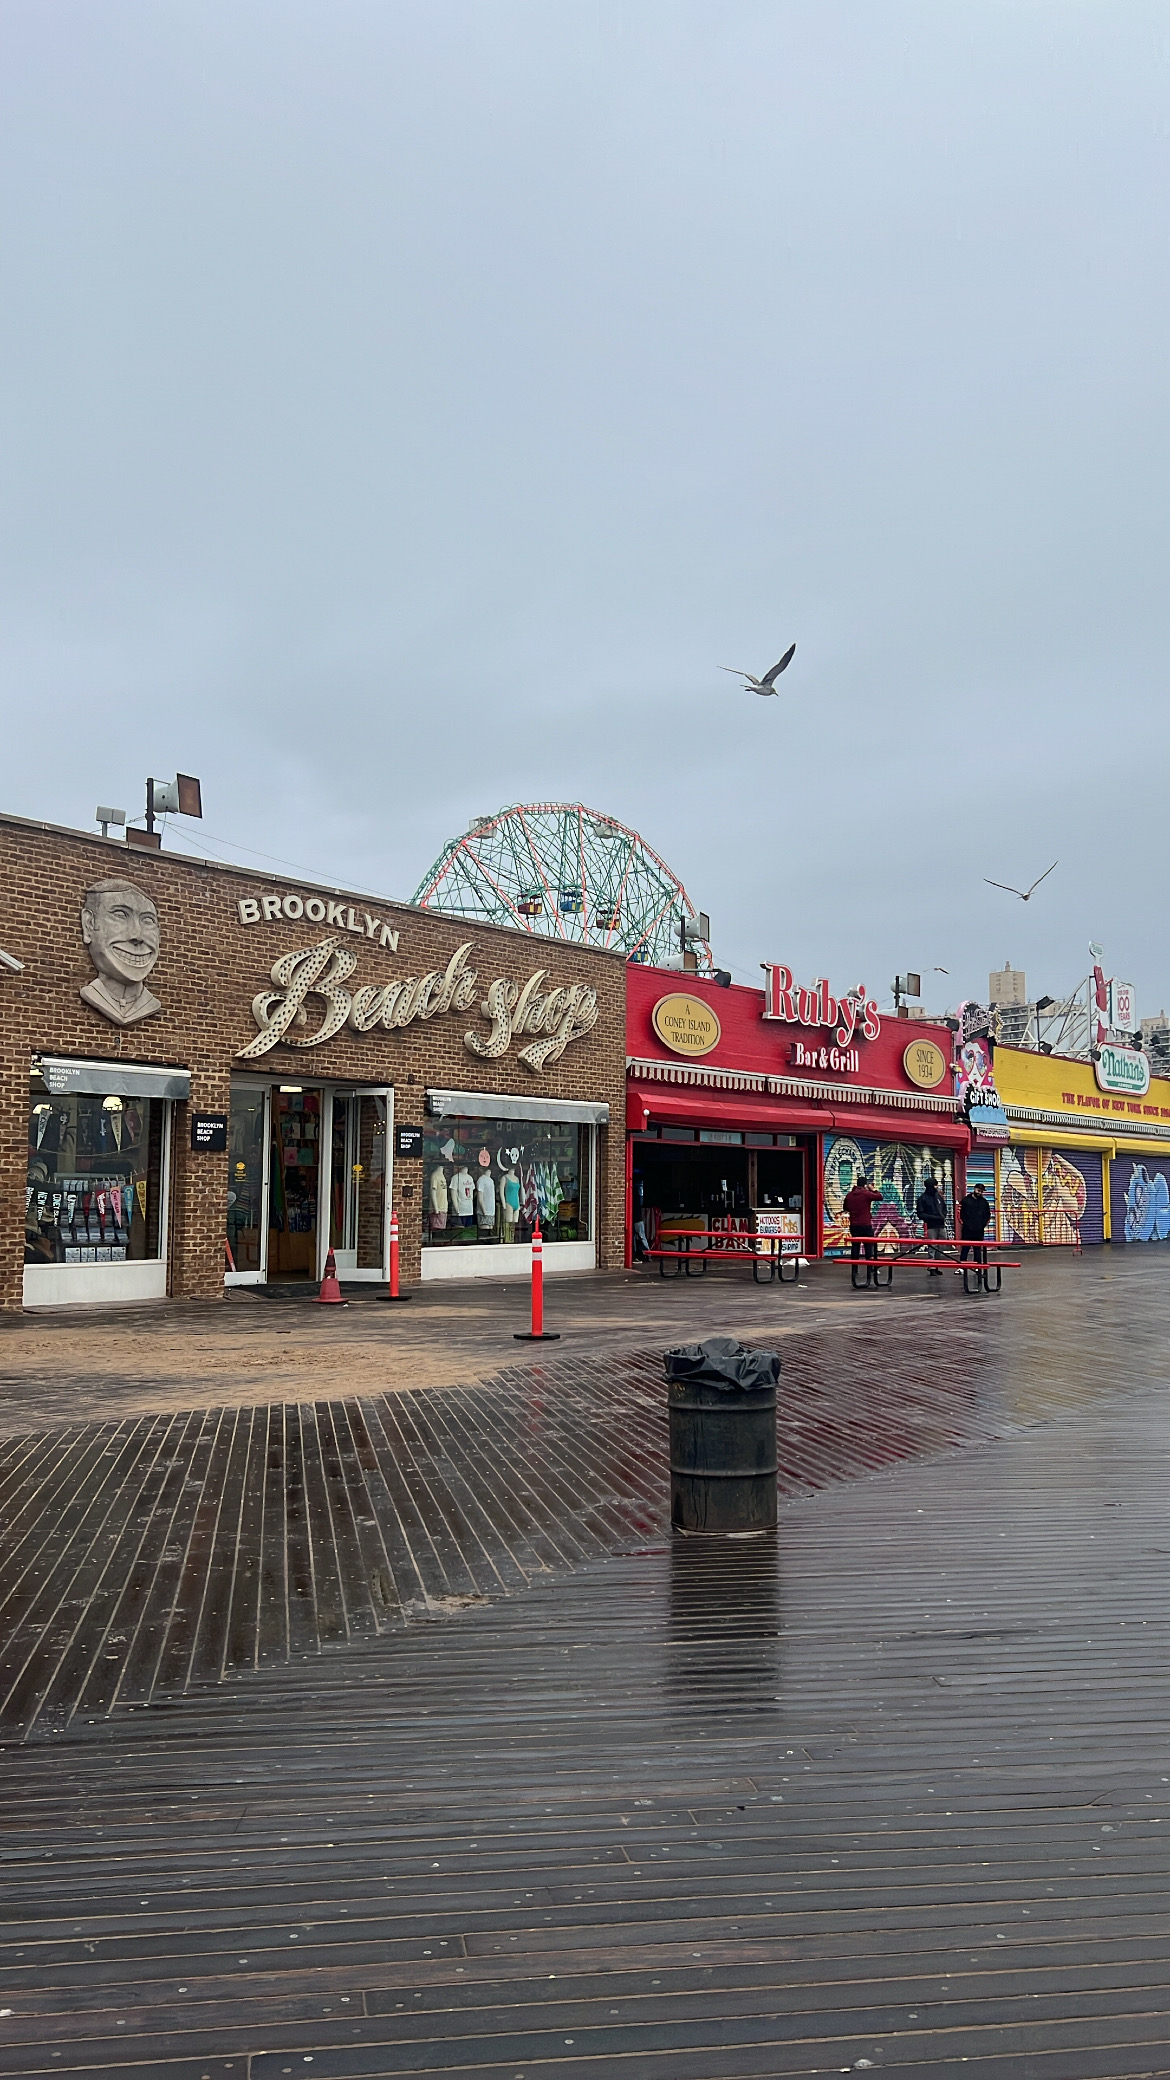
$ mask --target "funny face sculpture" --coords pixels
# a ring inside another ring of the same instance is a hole
[[[82,935],[98,975],[79,992],[83,1001],[111,1021],[123,1026],[160,1013],[162,1005],[145,984],[160,955],[159,915],[151,897],[127,881],[112,879],[94,884],[87,892],[81,912]]]

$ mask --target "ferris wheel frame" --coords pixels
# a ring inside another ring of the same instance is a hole
[[[551,801],[509,805],[492,815],[474,819],[468,830],[449,842],[423,878],[411,901],[421,907],[521,930],[534,937],[549,937],[621,951],[630,960],[653,964],[680,953],[679,922],[697,923],[699,915],[680,879],[641,835],[615,818],[581,804]],[[709,943],[687,938],[702,970],[714,967]]]

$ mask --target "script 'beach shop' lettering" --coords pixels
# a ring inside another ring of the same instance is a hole
[[[251,1004],[259,1035],[238,1051],[237,1059],[256,1059],[281,1042],[299,1048],[319,1047],[347,1026],[361,1034],[379,1028],[397,1029],[450,1012],[461,1013],[471,1010],[480,991],[476,971],[468,965],[472,941],[458,946],[444,970],[352,990],[344,986],[356,966],[356,954],[332,937],[314,946],[286,954],[273,963],[271,977],[276,989],[259,993]],[[541,1070],[597,1024],[597,991],[582,984],[547,990],[548,973],[542,968],[521,985],[503,976],[490,982],[478,1009],[490,1025],[487,1034],[471,1028],[463,1036],[468,1050],[483,1058],[499,1057],[519,1035],[540,1035],[518,1050],[518,1058],[534,1071]],[[325,1007],[320,1027],[306,1035],[306,1000],[319,999]]]

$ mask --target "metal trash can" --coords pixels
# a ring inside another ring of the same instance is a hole
[[[707,1534],[762,1532],[775,1527],[777,1520],[776,1390],[781,1360],[776,1352],[748,1351],[732,1337],[712,1337],[704,1343],[678,1347],[664,1353],[668,1387],[672,1525],[681,1532]]]

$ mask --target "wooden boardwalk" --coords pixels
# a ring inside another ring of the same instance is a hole
[[[668,1486],[661,1353],[633,1352],[609,1359],[576,1354],[460,1387],[349,1401],[201,1408],[0,1441],[0,1733],[58,1733],[75,1721],[218,1681],[230,1673],[397,1631],[433,1609],[506,1593],[621,1550],[663,1527]],[[1043,1378],[1023,1406],[994,1387],[1004,1324],[989,1313],[892,1329],[865,1321],[785,1340],[780,1419],[781,1493],[795,1496],[912,1456],[993,1438],[1070,1400],[1072,1384]]]
[[[1170,1442],[1166,1309],[1151,1261],[1146,1278],[1046,1319],[1044,1302],[921,1323],[872,1313],[786,1357],[781,1435],[786,1505],[775,1541],[672,1544],[662,1530],[662,1415],[656,1364],[571,1359],[460,1389],[389,1401],[192,1414],[166,1449],[132,1428],[22,1440],[5,1447],[5,1596],[28,1577],[14,1639],[33,1655],[4,1756],[0,2076],[64,2073],[167,2080],[458,2073],[468,2080],[718,2080],[854,2070],[985,2080],[1112,2080],[1170,2074],[1169,1728]]]

